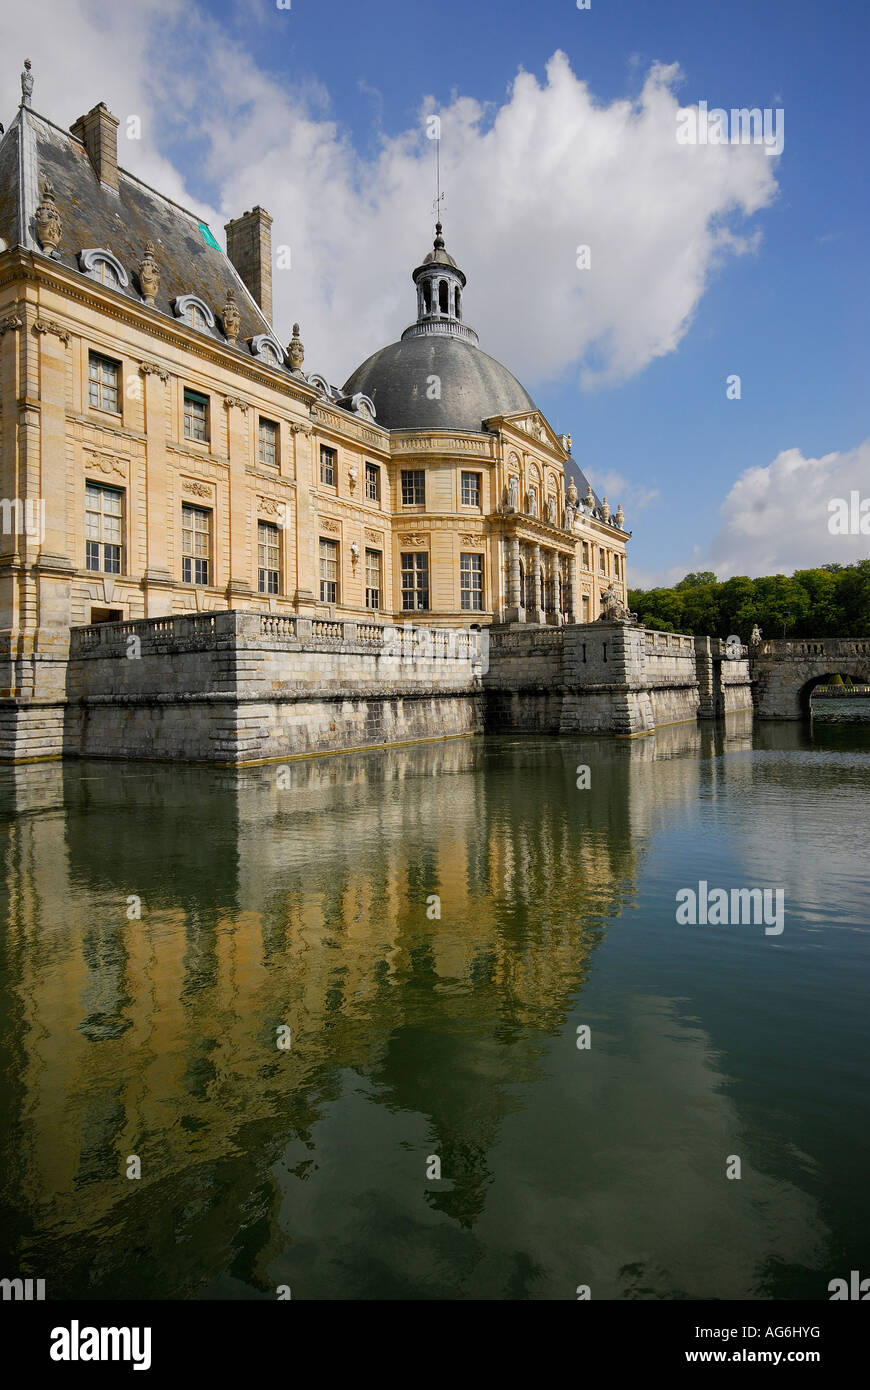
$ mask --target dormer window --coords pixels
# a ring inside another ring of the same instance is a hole
[[[123,266],[111,252],[103,248],[91,248],[79,252],[80,267],[89,277],[101,284],[114,289],[125,289],[129,283],[129,278]]]
[[[272,366],[282,366],[284,359],[284,353],[283,349],[276,339],[267,334],[260,334],[251,339],[251,354]]]
[[[185,295],[174,299],[173,308],[176,316],[193,328],[202,331],[214,328],[215,322],[214,315],[208,305],[198,297],[193,295]]]

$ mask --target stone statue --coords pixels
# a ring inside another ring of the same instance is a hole
[[[293,323],[293,335],[288,346],[288,354],[290,369],[296,373],[301,369],[304,358],[304,346],[299,336],[300,332],[300,327],[299,323]]]
[[[753,645],[757,645],[761,643],[762,639],[762,632],[758,624],[754,624],[750,638],[750,643]]]
[[[241,322],[241,316],[235,300],[235,291],[231,288],[227,289],[226,301],[222,313],[222,317],[225,336],[230,343],[235,343],[239,334]]]
[[[62,224],[60,214],[55,201],[52,183],[46,179],[42,186],[42,198],[36,210],[35,219],[38,238],[43,249],[50,253],[56,250],[61,238],[62,230]]]
[[[153,241],[149,240],[145,243],[144,255],[139,265],[139,278],[145,304],[154,306],[160,280],[160,269],[156,257],[156,249]]]
[[[31,106],[31,99],[34,83],[34,78],[31,71],[31,61],[28,59],[24,59],[24,70],[21,75],[22,105]]]
[[[549,523],[554,526],[556,525],[557,517],[557,506],[556,499],[550,496],[547,501],[547,519]]]
[[[513,475],[509,477],[508,486],[508,505],[511,510],[517,511],[519,502],[519,486],[517,477]]]
[[[575,520],[575,509],[569,501],[566,505],[565,514],[565,529],[573,532]]]
[[[612,582],[601,596],[601,612],[598,621],[624,621],[634,619],[633,615],[624,603],[614,584]]]
[[[536,489],[533,487],[529,489],[528,496],[528,514],[535,517],[538,517],[538,505]]]

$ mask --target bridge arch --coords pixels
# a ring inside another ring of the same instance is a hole
[[[750,650],[750,670],[756,714],[763,719],[801,719],[809,717],[809,703],[812,689],[834,674],[849,675],[856,684],[870,684],[870,638],[809,639],[763,641]]]

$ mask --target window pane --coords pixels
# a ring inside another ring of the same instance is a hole
[[[381,573],[381,551],[366,550],[366,605],[368,609],[376,610],[380,608]]]
[[[402,553],[401,558],[402,584],[402,602],[403,610],[419,611],[429,609],[429,560],[428,553]]]
[[[330,486],[335,486],[335,474],[336,452],[330,448],[321,445],[320,452],[320,482]]]
[[[425,470],[401,470],[402,504],[406,506],[411,505],[425,505]]]
[[[483,556],[479,554],[463,553],[460,558],[461,608],[466,611],[481,611],[483,606]]]
[[[261,417],[259,421],[259,461],[264,464],[275,465],[277,461],[277,450],[278,428],[276,423]]]
[[[479,507],[480,503],[480,475],[476,473],[463,471],[461,475],[461,501],[463,505]]]
[[[379,467],[373,464],[367,463],[365,468],[366,486],[366,500],[378,502],[380,499],[380,471]]]
[[[209,583],[210,538],[211,534],[211,511],[182,504],[182,578],[184,582],[191,582],[204,585]]]

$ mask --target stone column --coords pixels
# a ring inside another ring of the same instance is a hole
[[[578,568],[579,564],[576,546],[569,559],[567,564],[569,589],[568,602],[569,611],[568,622],[574,624],[580,622],[580,600]]]
[[[172,611],[172,574],[169,567],[168,554],[166,421],[166,393],[169,376],[167,371],[155,363],[143,362],[139,369],[143,379],[143,414],[145,434],[146,531],[145,610],[146,617],[164,616]]]
[[[539,544],[535,542],[529,546],[529,567],[527,603],[527,622],[538,624],[543,623],[545,619],[544,613],[541,603],[541,585],[540,581],[541,553]]]
[[[504,621],[509,622],[525,622],[525,595],[521,592],[520,569],[520,544],[517,535],[511,535],[507,540],[507,603]]]

